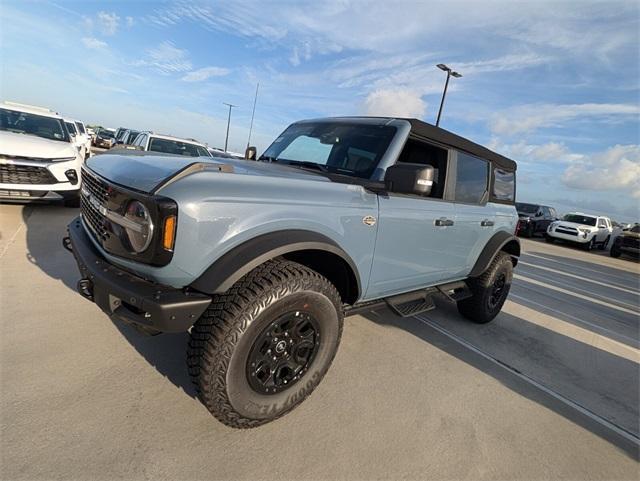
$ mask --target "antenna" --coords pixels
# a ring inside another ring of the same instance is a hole
[[[250,141],[252,133],[252,129],[254,120],[256,106],[258,94],[259,85],[258,81],[256,88],[256,90],[254,100],[253,108],[250,126],[249,134],[247,144],[247,149],[248,149],[250,145]]]

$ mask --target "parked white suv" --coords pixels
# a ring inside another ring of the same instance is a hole
[[[84,160],[74,145],[62,117],[53,111],[43,108],[3,101],[0,105],[0,200],[64,200],[65,205],[75,206],[79,205],[80,177],[80,169]]]
[[[548,228],[546,234],[546,240],[551,243],[557,240],[562,240],[580,244],[586,250],[591,250],[597,246],[601,250],[605,249],[610,240],[613,229],[611,221],[608,217],[590,215],[577,212],[566,214],[562,220],[551,223]]]
[[[81,135],[77,126],[75,120],[64,118],[65,125],[71,137],[72,142],[81,155],[82,159],[86,159],[90,150],[90,146],[87,146],[85,138]]]
[[[183,139],[167,135],[157,134],[150,132],[141,132],[135,139],[131,145],[124,148],[145,151],[150,151],[169,154],[196,157],[212,157],[207,146],[193,139]]]

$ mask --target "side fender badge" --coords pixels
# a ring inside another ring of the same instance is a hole
[[[363,217],[363,223],[368,226],[372,226],[376,224],[376,218],[370,215]]]

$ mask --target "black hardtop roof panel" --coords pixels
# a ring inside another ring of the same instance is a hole
[[[514,171],[518,168],[516,162],[474,142],[441,128],[417,119],[407,119],[411,124],[411,133],[469,153],[490,161],[497,166],[506,170]]]
[[[414,118],[388,117],[362,116],[345,116],[341,117],[332,117],[302,120],[294,123],[321,122],[360,122],[377,125],[383,125],[395,119],[408,121],[411,126],[411,133],[423,138],[432,140],[450,147],[458,149],[490,161],[495,165],[503,169],[510,171],[517,171],[517,166],[516,162],[474,142],[441,128]]]

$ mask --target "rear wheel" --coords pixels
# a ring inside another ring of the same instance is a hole
[[[545,234],[545,239],[547,243],[553,243],[555,242],[555,238],[552,237],[547,234],[546,236]]]
[[[328,370],[337,350],[342,331],[343,317],[340,297],[334,286],[318,273],[294,262],[275,260],[260,266],[239,281],[226,293],[215,297],[211,306],[195,324],[191,331],[188,355],[189,371],[198,389],[201,400],[213,415],[224,424],[237,428],[251,428],[271,421],[289,412],[304,400],[317,386]]]
[[[476,323],[482,324],[490,322],[500,311],[509,293],[513,275],[513,265],[510,256],[504,252],[499,252],[493,260],[489,267],[481,276],[467,280],[467,283],[473,295],[469,298],[459,301],[457,305],[459,312],[468,319]]]

